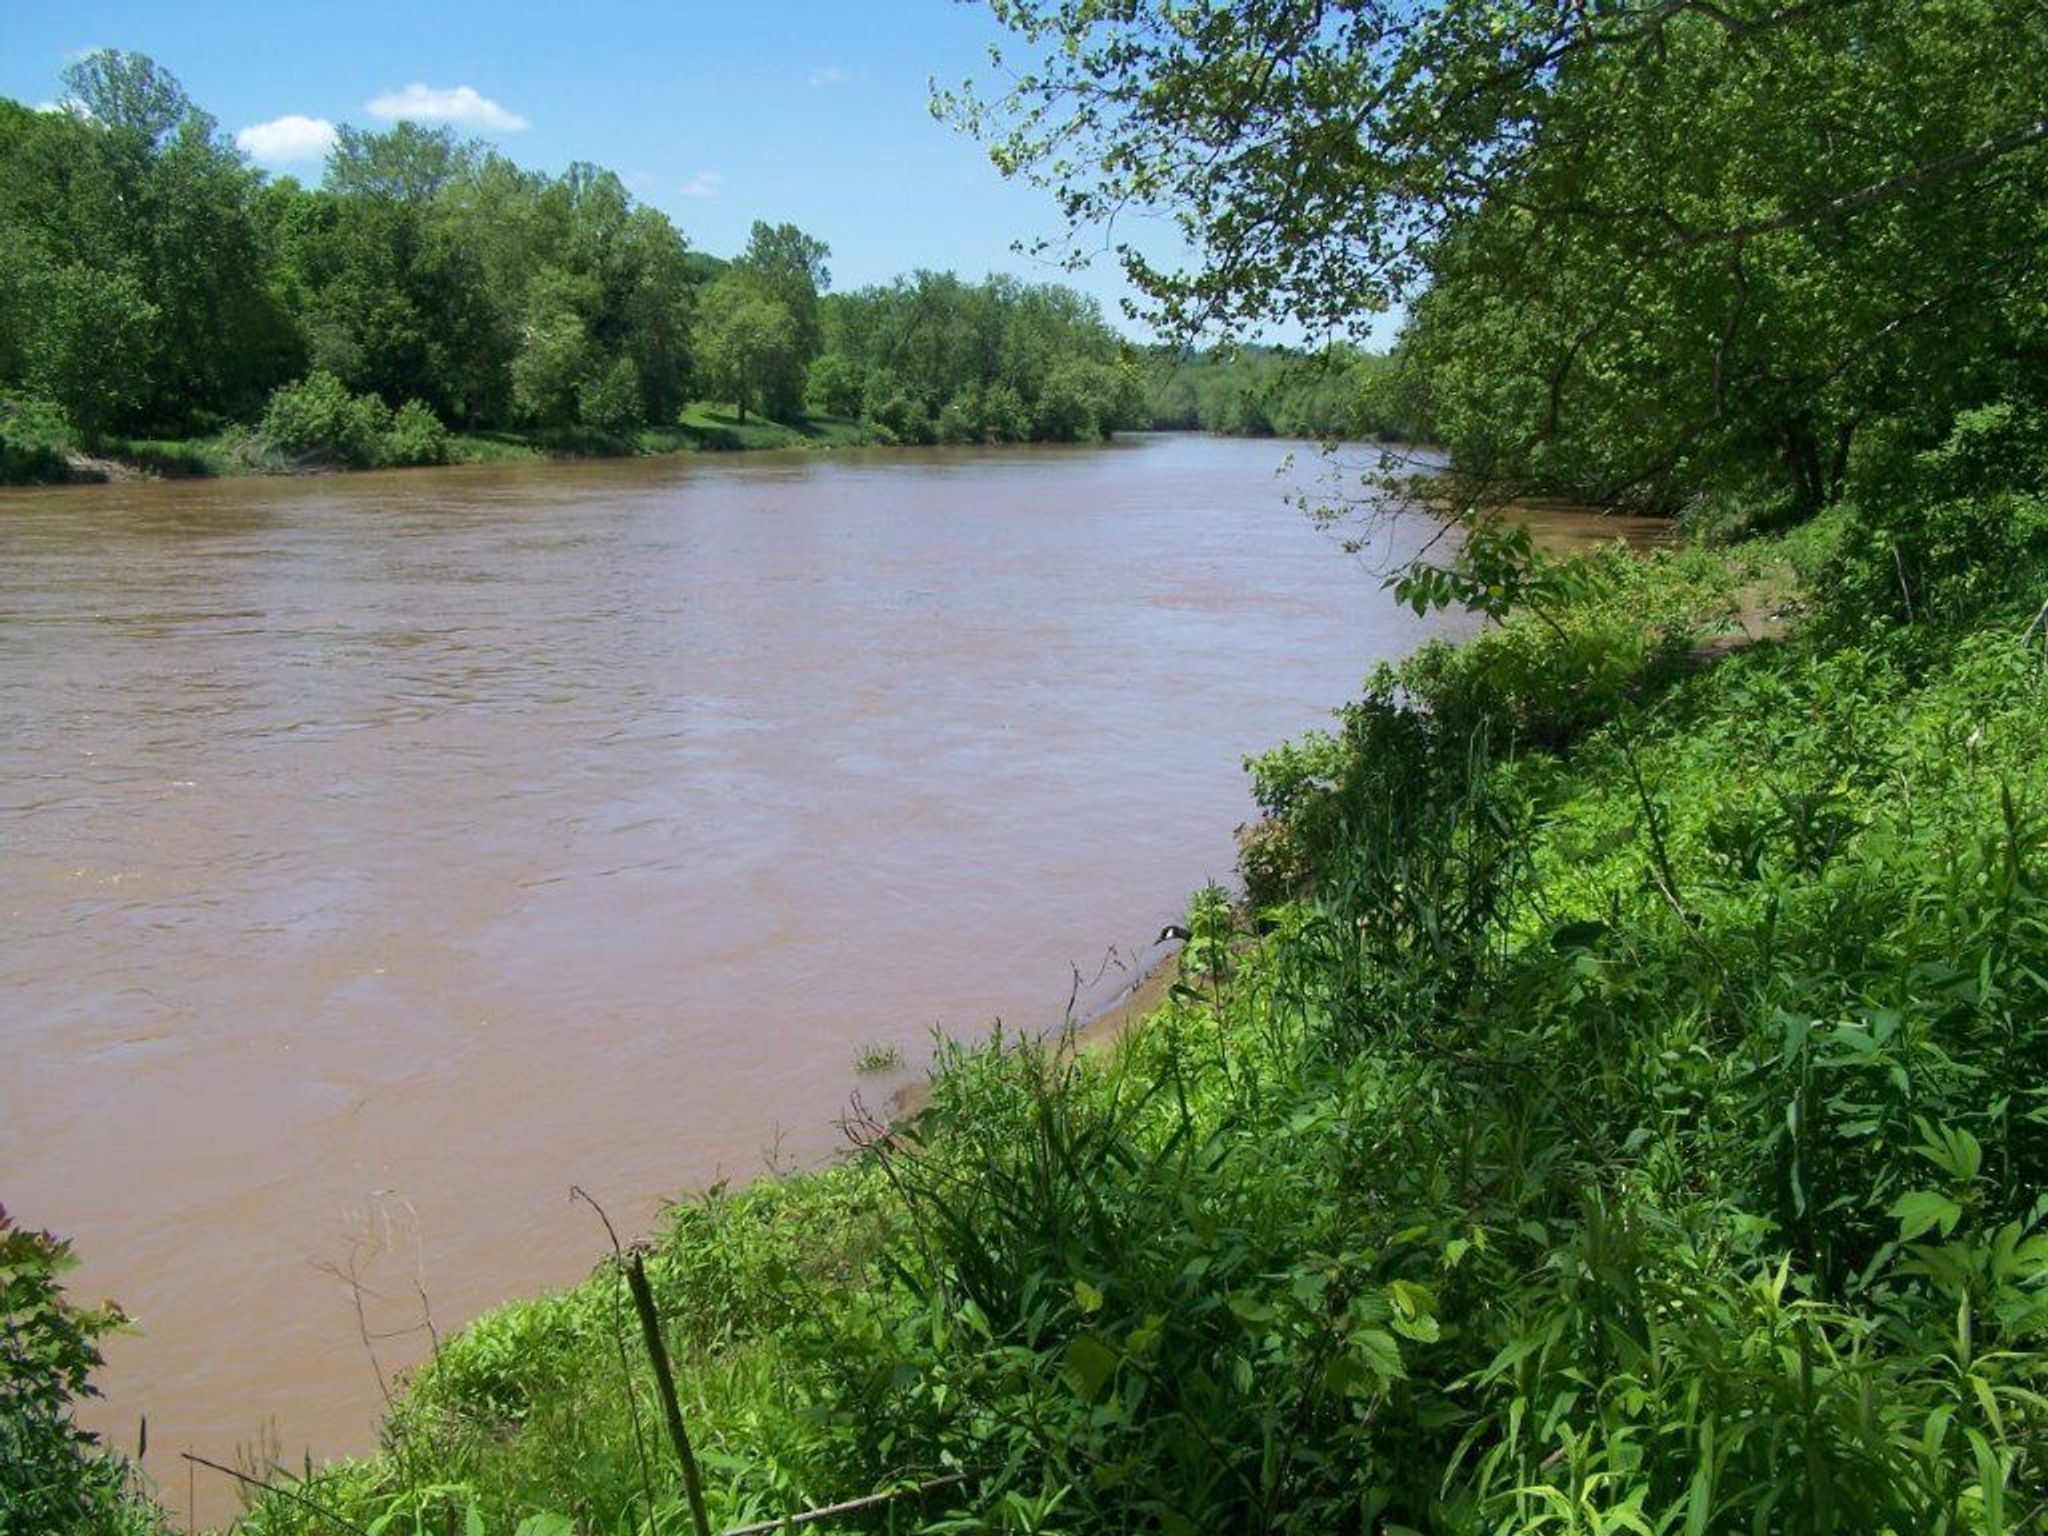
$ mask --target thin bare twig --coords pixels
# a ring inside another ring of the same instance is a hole
[[[645,1272],[643,1256],[637,1249],[629,1255],[626,1275],[654,1371],[657,1391],[681,1469],[694,1526],[699,1536],[711,1536],[698,1466],[683,1419],[668,1355],[661,1335],[658,1316]]]
[[[2023,648],[2032,640],[2036,633],[2042,633],[2044,638],[2044,655],[2048,655],[2048,601],[2045,601],[2021,635],[2020,643]]]
[[[335,1511],[287,1487],[256,1477],[185,1450],[179,1454],[187,1463],[206,1467],[235,1479],[245,1485],[261,1489],[297,1503],[361,1536],[369,1536],[364,1528],[348,1520]]]
[[[613,1334],[621,1367],[622,1381],[642,1483],[643,1494],[650,1520],[655,1506],[650,1459],[639,1414],[630,1361],[626,1346],[622,1304],[618,1290],[623,1283],[624,1253],[615,1229],[602,1205],[579,1185],[571,1185],[569,1193],[571,1202],[582,1201],[591,1207],[606,1230],[613,1250],[616,1281],[612,1291],[613,1313]]]
[[[919,1484],[890,1490],[820,1507],[783,1517],[726,1529],[720,1536],[758,1536],[876,1507],[909,1497],[920,1496],[966,1482],[972,1474],[963,1472],[948,1475]]]

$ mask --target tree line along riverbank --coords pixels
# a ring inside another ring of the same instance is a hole
[[[1133,346],[1108,325],[1094,301],[1060,285],[922,271],[883,286],[831,293],[828,244],[790,224],[755,223],[745,250],[729,262],[694,249],[664,213],[635,201],[616,174],[582,163],[555,177],[528,170],[445,129],[340,130],[317,188],[255,169],[168,71],[144,56],[103,50],[67,68],[62,101],[43,110],[0,100],[0,483],[410,465],[523,457],[892,443],[1079,441],[1150,425],[1328,437],[1392,431],[1390,410],[1369,402],[1383,360],[1343,347],[1314,353],[1199,353]]]

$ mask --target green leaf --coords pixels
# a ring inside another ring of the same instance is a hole
[[[1324,1384],[1326,1389],[1341,1396],[1359,1397],[1368,1395],[1378,1388],[1378,1379],[1354,1355],[1338,1354],[1331,1357],[1324,1368]]]
[[[1388,1284],[1387,1294],[1398,1315],[1409,1318],[1433,1314],[1436,1306],[1434,1295],[1425,1287],[1406,1280],[1396,1279]]]
[[[1270,1323],[1278,1316],[1272,1305],[1250,1294],[1239,1293],[1231,1296],[1228,1302],[1231,1311],[1244,1323],[1254,1327]]]
[[[1137,1356],[1148,1352],[1156,1343],[1163,1329],[1165,1320],[1164,1314],[1153,1313],[1146,1316],[1142,1323],[1127,1335],[1125,1343],[1127,1354]]]
[[[1714,1441],[1715,1421],[1710,1416],[1702,1424],[1696,1468],[1688,1490],[1686,1536],[1705,1536],[1712,1514],[1715,1473]]]
[[[1403,1337],[1417,1342],[1428,1343],[1436,1342],[1441,1336],[1441,1328],[1436,1318],[1427,1314],[1418,1314],[1410,1317],[1396,1316],[1391,1321],[1392,1329]]]
[[[1944,1238],[1951,1234],[1962,1215],[1962,1208],[1955,1202],[1937,1191],[1919,1190],[1902,1195],[1891,1206],[1888,1213],[1901,1222],[1901,1241],[1909,1241],[1937,1227]]]
[[[1400,1345],[1392,1334],[1380,1329],[1356,1329],[1350,1335],[1350,1344],[1363,1362],[1382,1383],[1405,1379],[1406,1373]]]
[[[1092,1403],[1115,1374],[1120,1359],[1116,1351],[1098,1337],[1090,1333],[1082,1333],[1071,1340],[1065,1349],[1064,1366],[1068,1378],[1083,1401]]]

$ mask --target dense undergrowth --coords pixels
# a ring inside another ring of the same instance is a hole
[[[649,1259],[718,1526],[962,1473],[962,1482],[867,1511],[832,1528],[945,1531],[1988,1532],[2040,1529],[2048,1493],[2044,1282],[2048,1253],[2048,664],[2031,618],[2048,587],[2048,505],[2012,420],[1966,418],[1946,448],[1886,466],[1886,489],[1783,542],[1725,554],[1603,555],[1545,571],[1536,608],[1462,648],[1435,647],[1375,676],[1335,733],[1285,747],[1253,766],[1270,817],[1249,844],[1250,909],[1205,894],[1169,1002],[1105,1055],[1011,1039],[943,1052],[923,1114],[832,1168],[676,1206]],[[251,1531],[686,1530],[688,1519],[619,1280],[608,1264],[580,1289],[495,1311],[443,1346],[392,1416],[378,1457],[324,1473],[285,1500],[252,1511]],[[1808,610],[1787,636],[1707,660],[1697,654],[1761,564],[1797,563]]]

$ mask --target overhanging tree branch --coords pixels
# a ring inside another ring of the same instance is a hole
[[[1742,241],[1815,223],[1846,218],[1882,202],[1913,193],[1949,177],[1971,170],[2048,138],[2048,117],[2028,126],[1982,142],[1972,148],[1824,201],[1766,219],[1713,229],[1693,231],[1668,243],[1664,249],[1669,254],[1710,243]]]

